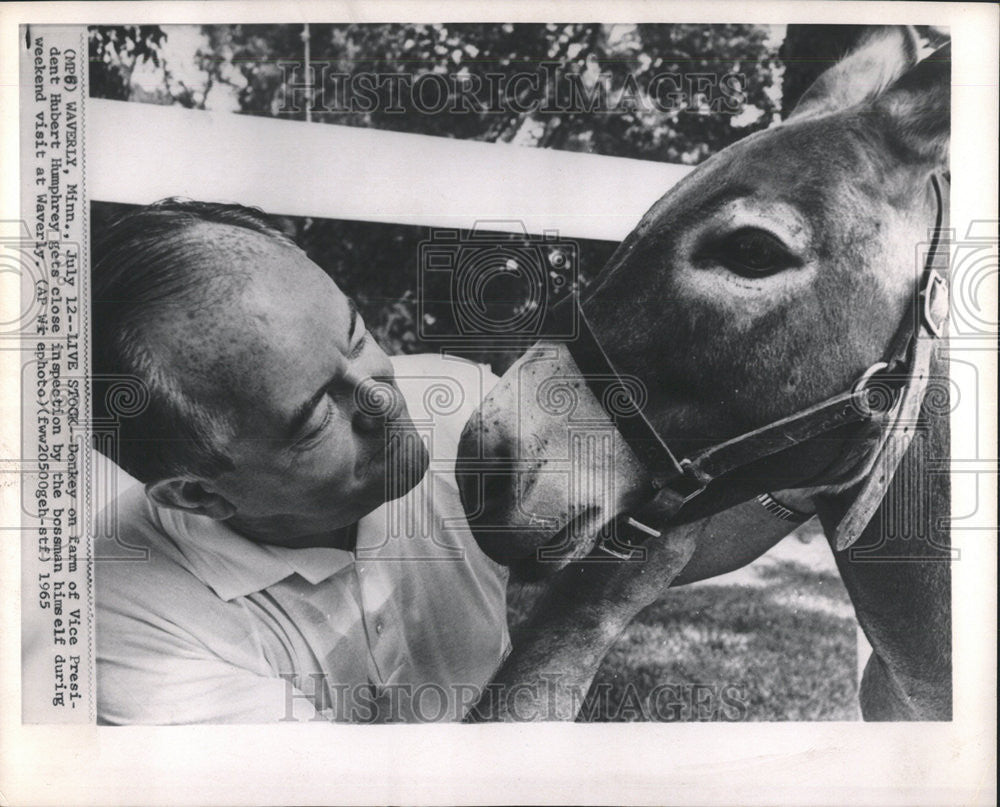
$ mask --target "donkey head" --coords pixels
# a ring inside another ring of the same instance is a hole
[[[925,243],[937,209],[929,177],[948,168],[950,54],[944,49],[916,65],[914,41],[908,29],[876,29],[850,54],[822,75],[783,124],[752,135],[710,158],[658,200],[621,245],[583,306],[594,332],[620,373],[642,381],[645,414],[675,452],[685,453],[764,425],[847,389],[864,370],[881,359],[908,309],[921,268],[917,245]],[[647,471],[615,431],[606,413],[588,389],[564,344],[541,340],[508,370],[465,428],[459,465],[479,459],[510,461],[508,473],[459,473],[469,521],[483,550],[506,564],[530,557],[543,545],[567,547],[565,562],[588,552],[601,525],[639,505],[649,489]],[[724,483],[704,499],[719,510],[765,490],[837,483],[824,475],[844,447],[826,439],[784,452],[759,469],[760,488],[726,492]]]

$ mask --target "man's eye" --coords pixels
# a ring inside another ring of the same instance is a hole
[[[347,356],[348,360],[353,360],[360,356],[366,347],[368,335],[367,331],[363,331],[360,337],[353,347],[350,350]]]
[[[322,417],[314,416],[311,421],[317,425],[309,427],[308,431],[296,442],[295,447],[300,448],[307,447],[318,440],[325,432],[329,426],[333,418],[334,403],[329,395],[326,395],[318,408],[317,406],[317,413],[322,412]]]
[[[796,260],[776,237],[763,230],[752,228],[744,228],[726,236],[707,250],[707,256],[732,271],[743,276],[756,277],[765,276],[791,267],[797,264]]]

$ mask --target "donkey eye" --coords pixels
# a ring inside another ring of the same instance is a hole
[[[796,260],[776,237],[763,230],[752,228],[744,228],[728,235],[708,250],[708,256],[737,274],[754,277],[765,276],[796,265]]]

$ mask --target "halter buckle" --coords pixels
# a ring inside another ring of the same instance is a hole
[[[922,323],[935,338],[941,338],[947,316],[946,311],[941,317],[941,322],[935,322],[933,315],[934,304],[939,290],[946,290],[946,280],[934,269],[930,269],[926,283],[920,293],[922,300],[921,311]]]
[[[702,473],[687,457],[678,462],[675,460],[675,468],[669,474],[654,477],[652,484],[658,495],[668,492],[674,496],[678,509],[703,491],[711,480],[711,478]]]

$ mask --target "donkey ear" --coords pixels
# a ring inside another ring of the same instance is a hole
[[[951,44],[948,44],[933,53],[900,79],[872,105],[880,126],[888,137],[890,143],[899,148],[901,159],[947,166],[950,135]]]
[[[824,72],[801,97],[789,119],[845,109],[874,99],[916,63],[918,44],[915,31],[910,26],[874,26],[861,35],[853,50]]]

